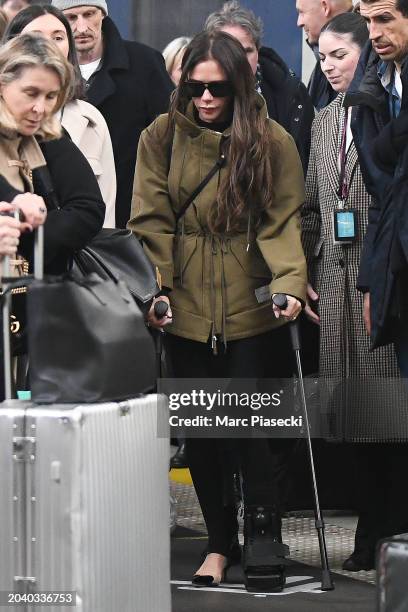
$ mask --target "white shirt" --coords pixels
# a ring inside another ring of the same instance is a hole
[[[351,123],[350,118],[352,109],[350,107],[349,111],[346,116],[347,118],[346,139],[346,153],[348,153],[350,147],[353,141],[353,134],[351,128]]]
[[[95,61],[85,64],[80,64],[80,69],[82,76],[86,82],[87,81],[88,81],[91,76],[97,71],[101,62],[101,58],[100,58]]]
[[[401,73],[397,70],[395,70],[394,82],[396,90],[400,99],[402,100],[402,93],[403,87],[401,77]]]

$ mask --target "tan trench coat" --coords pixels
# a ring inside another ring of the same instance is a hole
[[[63,110],[61,124],[68,133],[71,139],[81,151],[91,166],[98,183],[106,207],[104,227],[115,228],[116,176],[115,165],[112,144],[108,128],[105,119],[96,107],[83,100],[76,99],[67,103]]]
[[[306,277],[306,265],[300,238],[300,223],[298,211],[304,200],[304,183],[302,169],[296,147],[291,137],[275,122],[267,118],[263,99],[260,98],[260,112],[265,116],[271,136],[278,144],[279,156],[275,173],[274,201],[267,207],[258,226],[250,232],[248,245],[247,231],[226,237],[213,236],[208,226],[207,217],[210,207],[216,199],[219,183],[226,171],[225,167],[210,182],[187,210],[183,220],[176,223],[175,214],[206,175],[220,156],[220,143],[229,133],[228,129],[223,134],[200,127],[195,123],[191,109],[185,115],[177,114],[169,171],[169,148],[166,144],[167,115],[160,116],[141,135],[138,150],[131,216],[128,226],[142,240],[147,254],[160,271],[164,287],[171,289],[170,299],[173,313],[173,323],[166,329],[175,335],[206,343],[211,335],[221,335],[224,340],[234,340],[261,334],[283,323],[273,316],[270,300],[265,303],[258,303],[254,290],[268,285],[271,293],[287,293],[305,301]]]

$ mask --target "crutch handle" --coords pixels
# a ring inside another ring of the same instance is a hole
[[[297,321],[290,321],[289,325],[292,347],[294,351],[300,351],[301,347],[299,325]],[[279,293],[273,296],[272,300],[275,306],[277,306],[280,310],[284,310],[288,307],[288,302],[286,294]]]
[[[275,294],[272,298],[272,300],[275,306],[276,306],[281,310],[285,310],[287,307],[288,303],[287,296],[286,294],[278,293],[279,294]]]
[[[154,312],[156,319],[160,320],[161,319],[167,314],[169,307],[168,303],[164,300],[159,300],[155,302],[154,307]]]

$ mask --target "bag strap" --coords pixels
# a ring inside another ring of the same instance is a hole
[[[222,154],[210,171],[191,194],[184,203],[181,209],[177,212],[176,217],[176,222],[178,222],[184,215],[191,204],[206,186],[216,173],[224,166],[226,162],[226,158],[224,154]]]

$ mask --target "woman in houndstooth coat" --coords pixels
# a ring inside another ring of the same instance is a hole
[[[390,502],[387,482],[395,456],[395,448],[403,445],[373,443],[396,441],[404,437],[398,412],[398,385],[394,382],[399,376],[394,350],[389,346],[370,352],[370,340],[364,326],[363,315],[363,296],[355,289],[363,240],[368,221],[369,196],[366,192],[350,127],[350,112],[343,107],[344,94],[352,79],[361,50],[368,36],[364,20],[357,14],[347,13],[336,17],[323,28],[319,42],[322,69],[334,89],[339,92],[337,98],[316,116],[312,129],[312,146],[306,184],[306,199],[302,212],[302,240],[308,265],[309,281],[307,314],[311,320],[320,325],[320,356],[319,375],[330,382],[332,419],[336,426],[335,437],[348,441],[366,443],[354,445],[359,496],[356,505],[360,510],[354,553],[343,565],[344,569],[355,571],[374,568],[375,546],[378,539],[391,534],[397,522],[386,507],[399,506]],[[334,242],[333,228],[334,211],[354,211],[358,235],[352,243],[338,244]],[[384,393],[386,378],[391,378],[389,386],[395,399],[391,403],[389,394]]]
[[[319,376],[331,378],[370,377],[398,377],[399,375],[393,348],[389,345],[370,352],[370,339],[365,329],[363,318],[363,296],[356,288],[356,284],[364,235],[368,220],[368,209],[371,199],[365,189],[355,145],[351,142],[348,149],[345,168],[349,191],[344,206],[345,210],[354,208],[357,219],[357,240],[351,244],[333,244],[333,211],[338,209],[340,199],[338,195],[340,182],[339,161],[341,142],[345,124],[344,93],[340,93],[332,103],[318,114],[314,121],[312,129],[312,146],[306,182],[306,200],[302,210],[302,241],[308,265],[309,283],[319,297],[317,302],[319,315],[307,310],[312,320],[320,323],[320,349]]]

